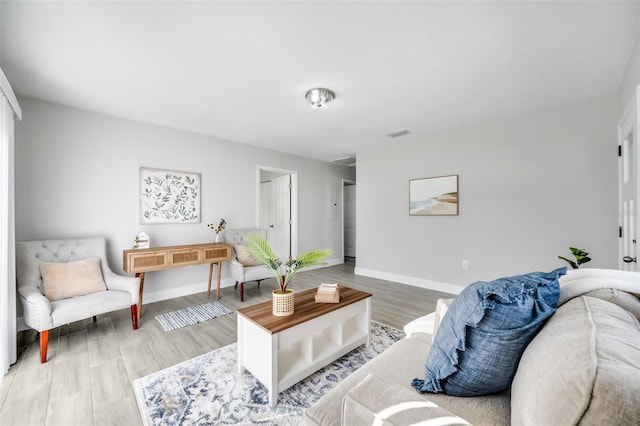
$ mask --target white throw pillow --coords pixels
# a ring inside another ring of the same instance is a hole
[[[70,298],[76,296],[80,296],[106,290],[106,285],[102,275],[100,263],[100,258],[96,257],[69,262],[40,263],[40,270],[43,281],[43,290],[46,298],[53,301]]]

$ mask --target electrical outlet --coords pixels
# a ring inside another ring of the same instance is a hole
[[[462,260],[462,269],[468,270],[469,268],[469,261],[467,260]]]

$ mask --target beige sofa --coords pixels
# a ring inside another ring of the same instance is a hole
[[[411,387],[412,378],[424,377],[424,364],[432,342],[431,334],[418,332],[415,326],[411,335],[395,344],[340,383],[305,412],[305,422],[309,425],[407,425],[438,418],[437,424],[513,425],[626,424],[640,424],[640,277],[640,273],[605,270],[570,271],[561,281],[560,306],[529,345],[523,354],[510,390],[501,394],[477,397],[455,397],[442,394],[418,393]]]

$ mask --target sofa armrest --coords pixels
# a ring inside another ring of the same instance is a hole
[[[440,324],[445,315],[454,299],[441,299],[443,298],[437,300],[435,315],[434,321],[433,336],[435,337]]]
[[[446,313],[453,300],[454,299],[437,299],[436,311],[424,316],[416,319],[408,323],[403,327],[407,338],[413,337],[419,334],[428,334],[433,338],[437,332],[437,330],[442,319]]]
[[[53,328],[52,308],[50,302],[46,297],[42,295],[37,287],[28,286],[18,287],[18,293],[19,293],[23,308],[23,314],[26,325],[38,331],[48,330]]]
[[[421,333],[433,335],[434,320],[435,316],[435,311],[425,316],[417,318],[412,321],[408,323],[404,326],[403,330],[407,338],[411,338],[416,334]]]
[[[433,424],[460,425],[470,425],[467,421],[440,407],[419,394],[389,382],[373,374],[369,374],[357,385],[346,394],[342,402],[342,424],[353,426],[384,425],[393,426],[417,424],[423,423],[427,420],[432,420]]]
[[[133,305],[138,303],[139,298],[140,278],[138,277],[134,277],[119,275],[109,270],[103,271],[103,275],[107,289],[117,291],[128,292],[131,296],[131,304]]]

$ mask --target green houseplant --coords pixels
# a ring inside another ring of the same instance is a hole
[[[570,247],[571,252],[575,258],[575,262],[562,256],[557,256],[558,258],[567,262],[571,265],[573,269],[579,269],[580,265],[591,261],[591,259],[588,252],[584,251],[583,249],[579,249],[574,247]]]
[[[244,244],[251,255],[257,260],[269,267],[272,271],[276,280],[279,284],[280,289],[276,291],[282,294],[286,293],[289,284],[296,272],[300,269],[317,265],[321,263],[331,252],[331,250],[323,249],[315,249],[298,255],[296,259],[284,261],[276,257],[272,249],[266,239],[259,235],[255,234],[251,234],[245,237]]]

